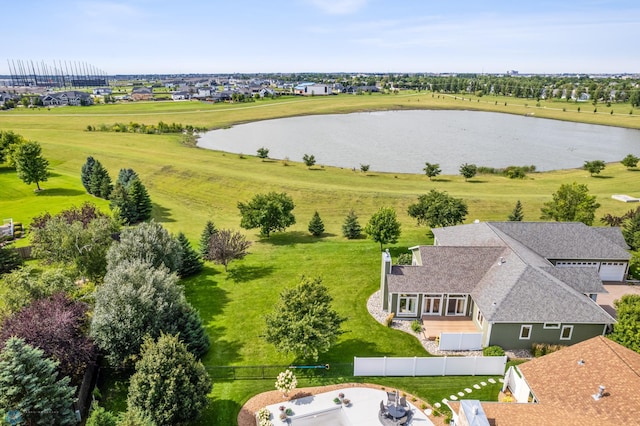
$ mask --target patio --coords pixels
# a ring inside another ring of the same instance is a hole
[[[339,391],[331,391],[267,406],[272,415],[271,420],[274,425],[287,424],[294,426],[330,425],[341,426],[373,426],[382,424],[379,418],[380,405],[381,401],[387,402],[387,393],[383,390],[359,387],[352,387]],[[411,418],[407,425],[416,426],[433,426],[433,424],[420,409],[407,402],[409,411],[411,411]],[[338,405],[333,401],[341,391],[350,401],[349,405]],[[280,421],[281,405],[286,409],[290,409],[294,412],[284,421]]]
[[[616,283],[604,283],[604,287],[608,292],[608,294],[598,294],[597,301],[598,305],[615,318],[617,318],[616,311],[614,305],[614,301],[621,298],[624,294],[636,294],[640,295],[640,285],[632,285]]]
[[[479,331],[475,324],[473,322],[470,317],[464,316],[422,316],[423,332],[426,338],[430,340],[433,340],[441,334],[439,333],[478,333]]]

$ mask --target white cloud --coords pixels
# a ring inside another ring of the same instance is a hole
[[[327,14],[336,15],[345,15],[354,13],[360,10],[367,4],[368,0],[307,0],[313,5],[320,9]]]

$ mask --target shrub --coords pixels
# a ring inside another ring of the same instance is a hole
[[[268,421],[270,418],[271,414],[269,410],[265,407],[262,407],[256,414],[256,416],[259,421]]]
[[[535,357],[539,357],[555,352],[567,346],[564,345],[554,344],[542,343],[532,343],[532,355]]]
[[[422,326],[420,321],[419,320],[415,320],[411,322],[411,326],[410,326],[412,331],[417,334],[421,332],[422,330]]]
[[[495,345],[493,346],[489,346],[484,348],[483,351],[483,355],[486,356],[504,356],[505,352],[503,348],[499,346]]]
[[[397,264],[400,265],[411,265],[412,263],[412,253],[408,252],[407,253],[403,253],[398,256],[397,260]]]
[[[385,324],[387,327],[391,327],[392,323],[393,323],[393,319],[395,314],[392,312],[387,316],[385,320]]]

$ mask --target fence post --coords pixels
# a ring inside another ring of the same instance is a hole
[[[443,358],[443,365],[442,372],[442,376],[446,376],[446,367],[447,361],[447,357],[446,354]]]
[[[416,375],[417,359],[416,355],[415,357],[414,355],[413,363],[413,367],[412,376],[415,377]]]
[[[475,376],[477,373],[477,369],[478,355],[474,356],[474,365],[473,372],[472,376]]]
[[[383,376],[386,377],[387,363],[387,356],[383,357]]]

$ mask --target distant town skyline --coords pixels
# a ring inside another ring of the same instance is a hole
[[[16,60],[85,62],[109,74],[139,74],[341,72],[397,73],[408,72],[503,73],[516,69],[522,74],[568,73],[593,74],[640,73],[640,56],[635,53],[634,41],[640,24],[640,2],[627,0],[583,0],[520,2],[495,1],[477,2],[465,0],[452,2],[361,0],[274,0],[267,3],[250,0],[240,0],[230,3],[190,0],[178,2],[163,0],[92,1],[66,0],[55,1],[35,0],[25,3],[9,2],[3,6],[4,39],[0,64],[0,74],[10,74],[7,61]]]

